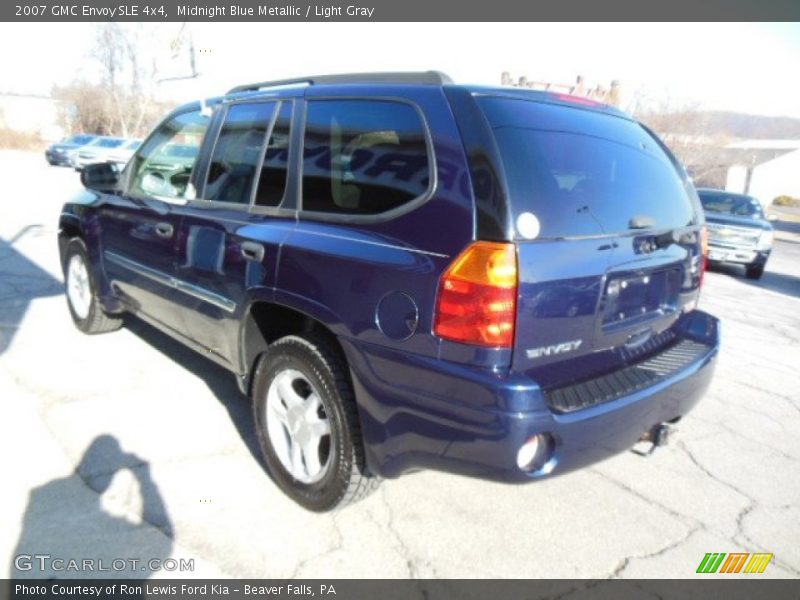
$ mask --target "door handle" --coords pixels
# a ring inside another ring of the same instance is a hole
[[[172,237],[174,230],[173,226],[168,223],[158,223],[155,227],[156,234],[162,238],[168,238]]]
[[[262,244],[247,241],[242,243],[240,248],[242,256],[247,260],[259,262],[263,260],[265,251]]]

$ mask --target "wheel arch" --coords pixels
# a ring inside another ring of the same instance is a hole
[[[240,386],[245,394],[249,396],[252,390],[252,376],[260,356],[266,352],[270,344],[284,336],[314,332],[325,337],[347,365],[348,361],[344,350],[336,335],[329,326],[320,320],[300,310],[265,299],[256,299],[249,304],[244,314],[240,328],[239,345]]]
[[[66,214],[62,214],[59,220],[58,239],[59,251],[62,267],[62,271],[65,265],[64,263],[67,247],[70,241],[76,237],[86,242],[80,220],[76,215]]]

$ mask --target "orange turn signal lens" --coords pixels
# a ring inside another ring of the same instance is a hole
[[[459,342],[490,347],[509,347],[513,345],[516,316],[516,303],[518,279],[516,249],[511,243],[475,242],[459,255],[442,277],[440,282],[434,327],[434,333],[442,338]]]

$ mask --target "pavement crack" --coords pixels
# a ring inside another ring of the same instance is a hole
[[[758,544],[748,537],[744,530],[744,521],[750,513],[759,508],[759,502],[749,494],[745,492],[737,486],[717,476],[701,463],[683,441],[679,441],[677,445],[687,456],[693,464],[713,480],[732,490],[746,499],[747,503],[738,513],[735,520],[735,530],[730,539],[735,543],[739,544],[748,549],[759,548]]]
[[[395,518],[394,511],[388,501],[385,491],[385,486],[382,486],[378,491],[377,495],[381,500],[387,512],[388,517],[385,526],[387,530],[396,542],[396,549],[405,562],[405,565],[408,572],[408,577],[412,579],[438,578],[435,567],[429,562],[414,558],[411,550],[401,536],[395,525]],[[420,588],[421,595],[426,598],[427,590]],[[421,568],[425,568],[428,572],[423,572]]]
[[[335,540],[327,549],[322,552],[303,559],[297,564],[289,577],[290,580],[298,579],[303,569],[310,563],[327,557],[344,548],[344,536],[338,522],[338,516],[335,512],[331,518],[331,522],[335,535]]]
[[[800,412],[800,405],[796,404],[798,400],[789,396],[770,390],[764,387],[759,387],[746,382],[732,379],[731,382],[736,384],[736,385],[748,388],[761,394],[764,394],[785,400],[791,407]]]
[[[635,555],[624,558],[617,566],[607,578],[612,579],[619,578],[624,571],[629,567],[632,561],[637,560],[644,560],[658,557],[684,544],[696,533],[704,528],[701,524],[690,529],[683,537],[664,546],[656,551],[640,555]]]
[[[720,428],[732,435],[748,441],[776,454],[789,461],[796,462],[800,459],[794,456],[789,454],[778,448],[761,440],[757,440],[748,436],[739,430],[735,429],[724,423],[716,423]]]
[[[644,501],[648,504],[656,507],[670,515],[682,521],[687,525],[690,525],[695,527],[704,528],[705,526],[702,522],[689,516],[679,512],[672,508],[659,502],[652,498],[645,495],[613,477],[595,469],[589,469],[594,473],[625,491]]]

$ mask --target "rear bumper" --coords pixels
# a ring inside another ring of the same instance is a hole
[[[547,407],[541,389],[529,378],[518,375],[505,375],[342,340],[350,362],[360,413],[369,469],[385,477],[395,477],[412,470],[430,468],[485,478],[513,482],[524,482],[567,472],[599,461],[628,449],[654,426],[686,415],[700,400],[710,383],[719,346],[719,323],[714,317],[696,310],[690,317],[685,328],[685,337],[704,345],[708,349],[688,366],[654,385],[616,399],[566,414],[558,414]],[[551,458],[543,468],[532,473],[521,471],[516,464],[516,455],[521,445],[532,436],[541,433],[552,435],[554,446]]]

